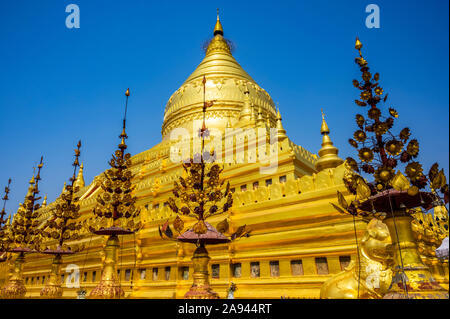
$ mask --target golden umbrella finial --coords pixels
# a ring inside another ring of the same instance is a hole
[[[362,58],[361,49],[363,46],[363,45],[359,39],[360,38],[356,37],[355,48],[355,49],[359,51],[360,58],[361,56]]]
[[[128,98],[130,95],[130,91],[128,87],[125,93],[125,94]]]
[[[219,34],[223,36],[224,32],[223,34],[223,28],[220,21],[219,16],[219,10],[217,7],[217,19],[213,34],[214,34],[214,36],[218,35]]]
[[[321,108],[322,119],[321,132],[322,135],[327,134],[331,133],[330,132],[330,131],[327,124],[325,120],[325,116],[323,110],[323,108]]]
[[[360,50],[362,47],[363,46],[361,42],[357,36],[356,38],[355,49]]]

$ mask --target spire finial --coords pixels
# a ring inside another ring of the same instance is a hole
[[[83,163],[81,163],[74,185],[75,187],[79,187],[80,189],[84,187],[85,187],[85,183],[83,175],[83,167],[84,169]]]
[[[321,109],[322,117],[321,134],[324,135],[329,134],[330,132],[330,131],[327,124],[325,120],[325,116],[323,110],[324,109]]]
[[[286,130],[283,128],[282,123],[282,119],[279,107],[279,103],[277,101],[277,114],[276,118],[277,136],[279,141],[280,141],[284,140],[287,136],[286,135]]]
[[[46,207],[47,205],[47,193],[44,197],[44,199],[42,203],[42,207]]]
[[[361,42],[358,37],[356,37],[355,48],[355,49],[359,51],[360,56],[362,56],[361,51],[361,49],[363,46]]]
[[[327,168],[334,168],[343,163],[343,161],[338,155],[338,150],[333,144],[331,140],[329,135],[330,131],[327,124],[325,120],[325,115],[322,108],[321,110],[322,116],[321,134],[323,135],[322,146],[318,153],[320,158],[316,161],[315,167],[317,171],[321,171]]]
[[[123,154],[125,149],[127,148],[125,141],[128,137],[126,133],[126,119],[127,111],[128,99],[130,95],[130,90],[128,87],[125,93],[126,97],[126,99],[125,108],[123,122],[123,128],[122,132],[119,136],[120,140],[121,138],[121,142],[118,146],[122,153]]]
[[[218,35],[218,34],[223,36],[224,32],[223,34],[223,28],[220,21],[219,14],[219,10],[217,7],[217,19],[216,24],[214,30],[214,36]]]

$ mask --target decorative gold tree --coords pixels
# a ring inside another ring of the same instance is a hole
[[[64,290],[61,286],[61,278],[60,273],[63,255],[73,254],[82,248],[69,246],[64,242],[78,239],[81,224],[76,221],[80,217],[79,208],[80,210],[79,199],[76,195],[79,190],[74,184],[76,180],[76,168],[80,166],[79,161],[81,141],[79,141],[75,150],[75,159],[72,165],[74,168],[72,177],[70,179],[70,184],[66,186],[56,202],[55,208],[52,211],[52,216],[46,222],[41,233],[42,237],[47,239],[40,251],[45,254],[54,255],[50,277],[45,287],[41,290],[40,295],[45,298],[61,298]],[[43,246],[51,243],[51,247]]]
[[[7,260],[7,254],[6,250],[7,250],[5,236],[6,231],[9,226],[10,217],[6,219],[5,217],[6,215],[5,207],[6,209],[6,203],[9,198],[8,195],[10,191],[11,177],[8,181],[8,184],[5,188],[5,194],[3,198],[2,197],[3,203],[2,211],[0,213],[0,262],[3,262]]]
[[[383,218],[390,232],[394,248],[394,275],[390,290],[383,298],[448,298],[448,292],[436,283],[429,270],[423,263],[419,255],[411,227],[411,223],[413,219],[411,215],[416,207],[421,207],[427,210],[433,207],[437,199],[435,191],[431,192],[422,191],[431,179],[434,189],[440,189],[448,199],[448,188],[443,171],[439,172],[434,165],[428,179],[424,174],[422,166],[416,159],[419,153],[419,144],[417,139],[410,139],[410,128],[403,128],[398,135],[391,131],[398,113],[393,107],[388,109],[389,115],[385,117],[377,104],[387,101],[387,95],[379,84],[379,73],[372,75],[369,70],[368,64],[361,52],[362,44],[357,38],[355,46],[360,55],[354,61],[359,65],[363,81],[353,80],[353,85],[361,91],[360,96],[361,100],[354,100],[359,107],[368,107],[367,118],[361,114],[356,114],[356,123],[358,127],[349,143],[358,150],[359,162],[350,157],[346,159],[346,166],[351,169],[344,175],[344,181],[350,193],[357,195],[355,200],[348,204],[342,194],[338,192],[339,202],[343,209],[333,204],[339,211],[349,213],[355,216]],[[358,173],[362,171],[374,179],[374,183],[369,183]]]
[[[105,262],[100,282],[90,293],[90,298],[102,298],[107,299],[124,297],[124,292],[117,279],[117,261],[119,244],[118,235],[132,234],[140,228],[140,222],[135,222],[140,212],[135,206],[136,198],[134,195],[135,186],[131,183],[133,175],[130,169],[131,163],[131,155],[124,152],[127,148],[125,141],[128,137],[126,133],[126,117],[128,98],[130,94],[129,88],[126,92],[126,101],[122,132],[119,137],[121,141],[115,153],[109,163],[111,168],[104,173],[104,178],[101,184],[103,192],[96,197],[97,205],[94,210],[95,220],[95,224],[90,226],[90,231],[98,235],[107,235],[108,237],[105,248]]]
[[[37,227],[39,224],[37,211],[40,206],[37,202],[41,197],[36,197],[39,193],[38,183],[40,179],[40,172],[43,165],[43,158],[42,156],[38,168],[37,175],[32,177],[29,183],[30,185],[23,204],[21,204],[5,234],[5,242],[7,247],[7,251],[18,255],[11,270],[11,275],[6,285],[1,291],[2,297],[10,299],[15,298],[24,298],[26,293],[26,289],[23,283],[22,274],[23,265],[25,261],[25,253],[31,253],[36,251],[39,247],[39,231]]]
[[[224,180],[219,179],[223,169],[215,162],[215,154],[213,150],[205,152],[205,137],[209,137],[209,132],[206,127],[205,118],[206,109],[213,105],[213,101],[205,101],[206,80],[204,76],[203,81],[204,100],[203,111],[203,122],[202,127],[199,131],[199,135],[202,139],[202,145],[201,154],[196,154],[182,164],[186,177],[180,177],[178,182],[174,182],[173,194],[177,200],[171,197],[168,201],[168,206],[178,215],[173,222],[174,229],[179,235],[175,238],[168,221],[159,229],[160,237],[167,239],[196,244],[197,247],[193,255],[193,284],[184,297],[188,299],[219,299],[218,294],[211,289],[209,281],[208,265],[210,258],[205,247],[207,245],[226,243],[230,241],[223,233],[229,232],[229,224],[226,218],[217,225],[217,229],[205,221],[208,217],[226,212],[232,207],[233,201],[229,181],[223,191]],[[231,236],[231,240],[250,235],[246,225],[240,227]],[[193,218],[197,221],[191,229],[185,231],[184,222],[179,215]]]

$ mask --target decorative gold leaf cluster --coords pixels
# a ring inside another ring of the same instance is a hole
[[[169,198],[168,205],[176,214],[195,218],[198,222],[193,226],[193,231],[198,234],[205,234],[207,230],[204,220],[208,217],[228,211],[232,206],[233,200],[229,182],[228,182],[224,191],[221,190],[225,181],[220,179],[220,174],[223,169],[217,163],[205,163],[202,159],[199,164],[191,158],[188,163],[183,163],[183,168],[187,177],[180,177],[178,182],[174,182],[173,195],[179,200],[180,204],[178,206],[174,198]],[[175,231],[182,232],[184,227],[184,223],[178,215],[174,222]]]
[[[74,251],[73,247],[69,247],[64,242],[70,240],[75,240],[79,238],[79,232],[83,226],[76,220],[80,217],[79,209],[80,211],[79,198],[76,194],[79,192],[79,187],[74,186],[76,178],[76,170],[79,165],[79,161],[81,141],[79,141],[75,150],[75,159],[72,165],[74,168],[73,176],[70,178],[71,184],[66,186],[60,196],[57,198],[55,207],[52,210],[52,215],[46,222],[41,233],[42,237],[46,239],[45,245],[51,242],[56,242],[56,248]],[[49,249],[45,246],[40,249]]]
[[[8,195],[10,191],[10,189],[11,179],[8,180],[8,184],[9,185],[5,186],[5,194],[2,199],[4,202],[2,210],[0,212],[0,253],[1,253],[7,250],[7,241],[5,235],[8,227],[7,222],[10,220],[5,218],[6,214],[5,208],[6,206],[6,202],[9,198]]]
[[[39,219],[38,221],[39,213],[36,211],[41,207],[37,202],[41,197],[36,197],[39,193],[38,184],[40,179],[40,171],[43,166],[42,157],[40,163],[38,166],[38,172],[36,176],[33,176],[29,183],[29,187],[23,203],[19,205],[19,208],[14,216],[11,224],[5,232],[5,243],[8,247],[9,250],[17,248],[28,249],[38,249],[40,242],[40,230],[37,228],[39,224]]]
[[[357,114],[355,118],[358,129],[353,133],[353,138],[349,140],[350,145],[356,148],[358,152],[359,162],[349,156],[345,161],[346,169],[343,179],[345,185],[350,193],[357,196],[351,203],[347,203],[343,195],[338,192],[338,200],[340,206],[330,203],[339,212],[359,216],[364,218],[368,216],[382,218],[385,214],[377,212],[373,209],[370,213],[359,209],[361,201],[365,201],[375,194],[391,189],[406,192],[411,196],[417,195],[421,189],[425,188],[429,184],[435,199],[434,206],[442,205],[443,202],[448,203],[449,189],[443,170],[439,170],[437,164],[434,164],[427,176],[423,172],[423,167],[419,162],[414,160],[419,154],[419,142],[415,139],[410,139],[410,128],[404,128],[395,136],[391,131],[395,120],[398,116],[398,112],[392,108],[388,108],[389,115],[383,116],[378,104],[387,100],[387,93],[383,98],[384,91],[379,84],[379,73],[372,75],[369,70],[368,64],[361,54],[362,43],[357,39],[355,47],[359,52],[359,56],[354,61],[359,65],[362,76],[362,81],[353,80],[353,85],[360,90],[360,99],[354,101],[359,106],[368,108],[367,115]],[[374,183],[369,183],[358,173],[362,172],[370,175],[374,178]],[[436,190],[440,190],[443,195],[443,200],[439,197]]]
[[[92,232],[96,230],[95,228],[103,228],[112,226],[125,228],[134,231],[140,227],[140,223],[135,223],[134,219],[139,216],[140,212],[135,205],[137,199],[134,195],[135,186],[131,183],[133,176],[130,169],[131,164],[131,155],[125,152],[126,146],[123,139],[127,137],[124,131],[120,136],[122,140],[118,150],[116,150],[109,162],[110,168],[104,173],[104,177],[100,186],[103,191],[96,198],[97,204],[94,209],[94,213],[97,218],[92,228]]]
[[[368,108],[366,115],[356,114],[356,123],[358,127],[349,141],[350,145],[356,148],[358,152],[359,162],[349,156],[346,161],[350,167],[357,172],[362,171],[373,176],[376,185],[370,185],[372,194],[392,188],[392,181],[396,174],[395,169],[399,169],[400,164],[404,165],[404,173],[416,193],[427,185],[427,179],[423,172],[422,164],[414,160],[419,155],[419,142],[415,139],[410,139],[410,129],[405,127],[396,135],[390,130],[393,128],[395,119],[398,118],[398,112],[392,108],[388,108],[388,115],[384,115],[378,105],[382,102],[386,102],[388,96],[380,86],[378,73],[372,74],[369,70],[368,64],[361,54],[362,44],[358,39],[355,46],[361,56],[354,60],[360,67],[362,81],[353,80],[353,85],[360,90],[360,99],[354,101],[359,106]],[[353,194],[357,190],[349,184],[349,189]]]

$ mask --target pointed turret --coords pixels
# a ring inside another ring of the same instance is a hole
[[[322,147],[318,152],[320,157],[317,161],[315,165],[316,171],[320,171],[327,168],[334,168],[343,163],[343,160],[337,156],[338,150],[333,144],[329,136],[330,131],[327,124],[325,120],[323,110],[322,113],[322,118],[321,133],[323,136]]]
[[[265,125],[265,121],[262,115],[262,111],[261,107],[258,107],[258,112],[257,121],[256,123],[258,127],[264,127]]]
[[[66,182],[64,182],[63,188],[61,192],[62,193],[64,193],[66,190]]]
[[[278,141],[280,141],[284,140],[287,136],[286,137],[286,132],[282,125],[282,120],[281,115],[279,109],[277,111],[277,123],[276,121],[277,135]]]
[[[79,187],[80,189],[84,187],[85,187],[85,183],[83,175],[83,163],[81,163],[78,174],[76,180],[74,184],[75,187]]]
[[[218,35],[222,35],[223,37],[223,28],[220,21],[219,14],[219,9],[217,9],[217,19],[216,24],[214,30],[214,36]]]
[[[226,123],[226,128],[232,128],[232,126],[230,118],[228,116],[227,125]]]
[[[47,193],[44,197],[41,207],[45,208],[47,205]]]
[[[247,84],[245,85],[244,98],[244,104],[239,117],[239,121],[250,121],[250,120],[252,116],[252,108],[250,102],[249,89]]]
[[[257,119],[255,115],[255,108],[253,104],[252,103],[250,107],[251,109],[250,121],[251,123],[256,125],[256,121]]]
[[[33,172],[33,175],[29,182],[29,188],[28,186],[27,196],[26,194],[27,198],[29,196],[33,196],[35,189],[35,176]]]

